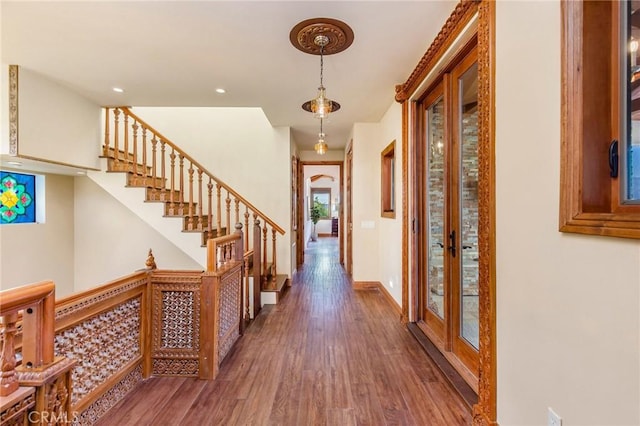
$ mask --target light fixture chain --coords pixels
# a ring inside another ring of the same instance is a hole
[[[320,72],[320,87],[323,87],[323,55],[324,45],[321,45],[320,52],[320,63],[321,67]]]

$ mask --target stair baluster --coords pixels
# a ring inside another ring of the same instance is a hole
[[[124,161],[127,162],[129,161],[129,128],[128,124],[129,116],[125,114],[124,119]]]
[[[203,219],[204,221],[203,214],[203,179],[202,175],[203,173],[202,169],[198,169],[198,221],[197,226],[200,231],[204,229]]]
[[[175,209],[175,159],[176,157],[175,150],[172,146],[170,157],[170,190],[169,199],[170,203],[169,208],[172,213]]]
[[[179,200],[179,210],[181,214],[184,214],[184,190],[185,192],[184,183],[184,156],[180,153],[179,160],[179,166],[180,170],[179,171],[179,184],[180,190],[179,195],[180,193]],[[176,214],[175,212],[172,214]]]
[[[147,167],[148,162],[147,161],[147,128],[144,126],[142,126],[142,173],[145,177],[146,176],[148,172]]]
[[[217,213],[216,217],[217,221],[217,236],[221,236],[222,227],[221,220],[221,185],[217,183],[216,187],[217,191]]]
[[[194,171],[193,167],[193,163],[190,162],[188,173],[189,173],[189,199],[188,220],[188,229],[193,229],[193,215],[194,211],[193,192],[194,192],[193,187],[193,175]]]
[[[114,161],[117,165],[119,162],[119,120],[120,110],[115,108],[114,113]]]
[[[166,159],[165,155],[166,149],[166,143],[164,139],[161,139],[161,178],[160,182],[161,190],[161,195],[164,200],[166,193]],[[153,181],[153,186],[156,187],[159,185],[154,174]]]
[[[155,135],[154,136],[151,141],[152,143],[152,164],[151,179],[154,183],[157,175],[157,145],[158,141]],[[151,185],[152,189],[152,193],[155,199],[155,197],[157,193],[156,185]],[[145,180],[148,179],[145,173]]]
[[[227,196],[225,200],[226,204],[226,227],[227,233],[230,232],[231,228],[231,216],[230,209],[231,201],[230,196],[228,190],[227,192]]]
[[[262,260],[263,266],[263,276],[266,276],[268,272],[267,263],[267,232],[268,234],[267,228],[267,227],[266,223],[262,230],[263,232],[263,262]]]
[[[245,221],[246,237],[244,241],[245,247],[245,252],[249,251],[249,237],[250,233],[249,222],[249,216],[250,216],[248,207],[245,206],[245,214],[244,212]]]
[[[137,159],[138,143],[137,139],[138,135],[138,129],[139,127],[137,121],[134,120],[134,122],[132,126],[133,130],[133,173],[138,176],[138,161]]]
[[[276,269],[276,232],[275,228],[272,228],[272,271],[271,271],[274,281],[277,274]]]
[[[207,229],[208,233],[207,238],[212,240],[213,236],[213,211],[212,213],[213,205],[213,200],[212,196],[213,190],[213,182],[210,176],[208,185],[207,183],[208,193],[208,212]]]
[[[110,122],[109,115],[110,111],[107,107],[107,109],[105,109],[105,136],[103,150],[103,156],[108,158],[109,154],[109,150],[108,152],[110,141]]]

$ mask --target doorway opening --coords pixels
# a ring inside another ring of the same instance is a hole
[[[340,264],[344,264],[343,211],[343,161],[336,161],[306,162],[301,160],[298,168],[297,191],[297,214],[296,263],[299,268],[305,263],[305,251],[313,252],[319,250],[326,255],[330,252],[335,254]],[[314,210],[317,215],[311,215]]]

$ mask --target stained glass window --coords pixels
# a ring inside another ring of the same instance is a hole
[[[35,188],[36,176],[32,175],[10,172],[0,171],[0,224],[31,223],[36,223],[36,199]]]

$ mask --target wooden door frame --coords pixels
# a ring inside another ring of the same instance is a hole
[[[464,1],[459,3],[437,36],[405,83],[396,87],[396,101],[402,104],[403,200],[403,258],[402,262],[403,318],[415,322],[417,307],[417,269],[416,265],[417,231],[414,220],[417,216],[415,203],[411,203],[417,181],[412,166],[415,162],[415,151],[409,156],[409,139],[416,136],[412,125],[416,118],[416,108],[412,98],[438,62],[468,26],[473,23],[477,23],[478,51],[478,106],[479,110],[478,133],[479,177],[478,195],[479,201],[479,347],[479,366],[478,403],[473,407],[474,425],[497,425],[496,297],[495,180],[495,0]]]
[[[344,193],[344,161],[304,161],[300,160],[298,163],[298,176],[299,178],[297,183],[298,203],[297,231],[299,235],[297,238],[296,251],[297,266],[304,264],[304,219],[305,215],[304,208],[304,166],[335,166],[339,166],[340,181],[339,188],[340,197],[339,218],[339,229],[338,233],[339,243],[339,263],[344,265],[344,240],[343,236],[344,228]]]
[[[353,196],[352,198],[353,187],[352,183],[353,175],[353,142],[351,139],[346,151],[346,175],[349,179],[346,179],[346,193],[347,199],[345,200],[346,210],[345,237],[346,250],[345,259],[345,269],[348,275],[352,276],[353,270],[353,257],[352,226],[350,225],[353,219],[352,208],[352,204]]]

